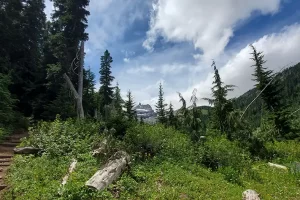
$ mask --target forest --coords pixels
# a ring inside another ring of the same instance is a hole
[[[100,79],[95,81],[95,75],[85,64],[85,43],[89,38],[87,32],[89,12],[87,8],[89,0],[73,1],[53,0],[55,9],[50,22],[46,18],[44,0],[0,0],[0,140],[5,145],[0,145],[0,173],[4,170],[7,150],[12,151],[5,142],[9,138],[20,139],[8,168],[1,178],[0,199],[31,200],[69,199],[75,200],[120,199],[242,199],[249,191],[254,197],[251,199],[300,199],[300,63],[276,73],[265,66],[264,53],[251,44],[252,53],[248,55],[252,62],[253,78],[256,87],[239,97],[231,99],[227,95],[237,86],[224,83],[219,73],[217,62],[213,61],[210,67],[214,74],[210,97],[198,97],[196,88],[187,100],[178,92],[178,100],[183,105],[177,111],[173,105],[165,101],[163,83],[157,87],[158,100],[156,104],[157,124],[147,124],[143,118],[138,118],[135,108],[134,94],[128,90],[126,98],[122,97],[119,84],[113,85],[115,78],[112,72],[113,59],[108,49],[101,54],[99,70]],[[205,99],[210,106],[197,105],[199,99]],[[101,87],[98,91],[94,88],[99,81]]]

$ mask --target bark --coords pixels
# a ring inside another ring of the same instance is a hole
[[[79,119],[84,119],[84,111],[82,103],[83,93],[83,74],[84,56],[84,42],[81,42],[80,51],[80,62],[78,78],[78,90],[77,92],[72,82],[69,77],[65,72],[63,76],[73,94],[76,101],[77,107],[77,115]]]
[[[61,186],[59,189],[58,194],[61,195],[62,195],[64,191],[64,187],[66,184],[69,178],[69,177],[74,170],[76,166],[77,162],[77,160],[73,159],[71,164],[70,165],[70,166],[68,170],[68,172],[64,177],[62,181]]]
[[[40,152],[41,150],[41,149],[33,147],[20,147],[18,148],[14,148],[14,153],[17,154],[36,154]]]
[[[271,163],[269,161],[268,165],[271,167],[275,167],[275,168],[287,170],[288,168],[285,166],[277,164]]]
[[[255,191],[253,190],[247,190],[243,192],[243,200],[260,200],[259,194]]]
[[[76,166],[77,162],[77,160],[73,159],[72,163],[71,163],[67,174],[65,175],[61,184],[63,187],[67,182],[69,177],[74,170]]]
[[[78,94],[79,98],[77,104],[77,110],[79,118],[82,119],[84,118],[84,112],[82,103],[83,93],[83,76],[84,58],[84,43],[82,40],[80,50],[80,63],[78,76]]]
[[[122,151],[119,151],[114,154],[104,166],[99,170],[87,181],[85,185],[91,188],[93,188],[99,191],[103,190],[110,184],[114,181],[118,179],[126,167],[129,163],[130,159],[130,157],[126,152]]]

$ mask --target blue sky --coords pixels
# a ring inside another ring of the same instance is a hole
[[[234,84],[238,86],[229,96],[234,97],[240,95],[252,88],[254,84],[251,80],[252,70],[248,44],[252,43],[261,51],[265,52],[267,61],[266,65],[277,72],[282,66],[295,64],[300,61],[299,51],[300,47],[300,0],[254,0],[250,1],[238,0],[108,0],[91,0],[88,9],[90,11],[88,32],[90,38],[86,45],[86,53],[85,66],[90,67],[95,74],[98,82],[100,62],[100,57],[107,48],[113,57],[112,71],[121,88],[122,94],[125,98],[127,90],[131,90],[135,98],[136,103],[142,102],[154,105],[156,101],[158,92],[158,84],[162,81],[167,103],[172,102],[177,109],[179,105],[177,92],[181,92],[188,101],[194,88],[196,87],[198,99],[211,96],[212,70],[210,65],[213,58],[216,62],[223,80],[227,84]],[[46,12],[49,18],[53,6],[50,1],[46,0]],[[206,104],[201,99],[198,104]]]

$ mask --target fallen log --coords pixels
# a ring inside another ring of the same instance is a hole
[[[243,200],[260,200],[260,199],[259,195],[256,191],[249,189],[243,192]]]
[[[288,170],[289,169],[285,166],[281,165],[268,162],[268,164],[270,167],[274,167],[280,169]]]
[[[17,154],[36,154],[40,152],[41,150],[42,152],[42,149],[33,147],[17,147],[19,148],[14,148],[14,153]]]
[[[69,178],[69,177],[73,171],[74,171],[77,164],[77,160],[75,159],[73,159],[71,164],[70,165],[69,170],[68,168],[68,172],[64,177],[62,181],[60,191],[59,189],[59,193],[61,196],[64,190],[64,184],[65,186],[67,182]]]
[[[108,185],[119,178],[123,171],[129,163],[130,161],[130,157],[126,152],[122,151],[119,151],[114,154],[104,166],[99,170],[87,181],[85,185],[89,187],[97,190],[100,191],[104,190]]]
[[[68,172],[64,177],[62,182],[61,185],[64,186],[66,184],[69,177],[74,170],[76,166],[77,162],[77,160],[73,159],[71,164],[70,165]]]

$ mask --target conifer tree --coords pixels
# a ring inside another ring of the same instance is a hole
[[[159,123],[165,124],[167,122],[166,111],[165,106],[166,106],[164,102],[164,94],[162,85],[160,82],[159,88],[159,92],[158,101],[156,105],[157,118]]]
[[[218,70],[214,61],[213,60],[212,66],[214,69],[214,78],[212,90],[212,99],[208,98],[204,98],[204,100],[207,100],[210,104],[214,106],[214,111],[212,117],[212,122],[213,128],[216,128],[220,130],[222,134],[227,134],[228,139],[232,139],[231,134],[229,130],[228,118],[229,114],[233,111],[233,106],[231,100],[228,100],[227,97],[228,92],[233,90],[234,85],[224,85],[224,84],[221,80]]]
[[[134,103],[132,95],[130,90],[129,89],[127,96],[128,99],[125,101],[126,115],[127,116],[129,120],[134,120],[136,117],[136,113],[134,109]]]
[[[1,129],[1,125],[8,125],[8,123],[10,123],[13,118],[14,113],[13,108],[15,103],[15,99],[13,99],[10,92],[8,88],[11,82],[10,77],[7,75],[1,74],[0,72],[0,127]]]
[[[169,104],[168,115],[168,123],[170,126],[177,127],[177,122],[176,118],[174,114],[174,111],[172,103]]]
[[[85,31],[87,24],[87,17],[89,13],[86,8],[89,4],[89,0],[73,1],[57,0],[53,0],[54,12],[52,15],[52,20],[49,32],[49,45],[46,58],[47,60],[47,93],[51,94],[49,96],[50,106],[54,102],[59,106],[58,110],[62,110],[71,109],[67,112],[73,113],[76,107],[69,107],[64,108],[64,106],[74,104],[74,96],[63,94],[71,91],[65,86],[66,82],[64,74],[67,74],[73,83],[79,83],[79,76],[77,75],[82,73],[80,65],[77,62],[79,59],[78,55],[80,42],[84,42],[88,39],[88,35]],[[46,116],[50,119],[56,116],[55,115],[61,113],[55,113],[54,110],[48,110],[52,107],[47,105]]]
[[[117,85],[115,88],[114,96],[113,103],[114,101],[114,106],[117,112],[120,114],[122,113],[122,109],[124,102],[124,101],[121,96],[121,93],[118,82]]]
[[[114,78],[111,74],[111,64],[113,61],[112,57],[111,56],[107,49],[102,57],[101,55],[101,67],[99,72],[100,74],[100,82],[101,86],[99,91],[100,99],[100,112],[103,113],[103,109],[105,105],[109,105],[112,103],[113,99],[113,87],[111,87],[111,84],[114,79]]]
[[[84,70],[83,89],[83,106],[85,110],[85,112],[89,117],[94,116],[96,107],[95,90],[95,76],[93,72],[89,69],[88,70]]]
[[[285,138],[290,136],[284,135],[291,131],[291,126],[290,128],[288,117],[285,109],[285,105],[283,104],[281,92],[282,88],[280,87],[278,79],[275,78],[276,74],[272,71],[263,66],[266,62],[264,58],[263,52],[257,52],[256,48],[252,44],[251,46],[253,52],[251,53],[253,57],[251,59],[256,63],[251,67],[254,67],[254,81],[256,81],[256,87],[258,91],[262,92],[260,97],[264,100],[264,105],[269,112],[273,114],[274,122],[277,129],[281,135],[280,137]]]

